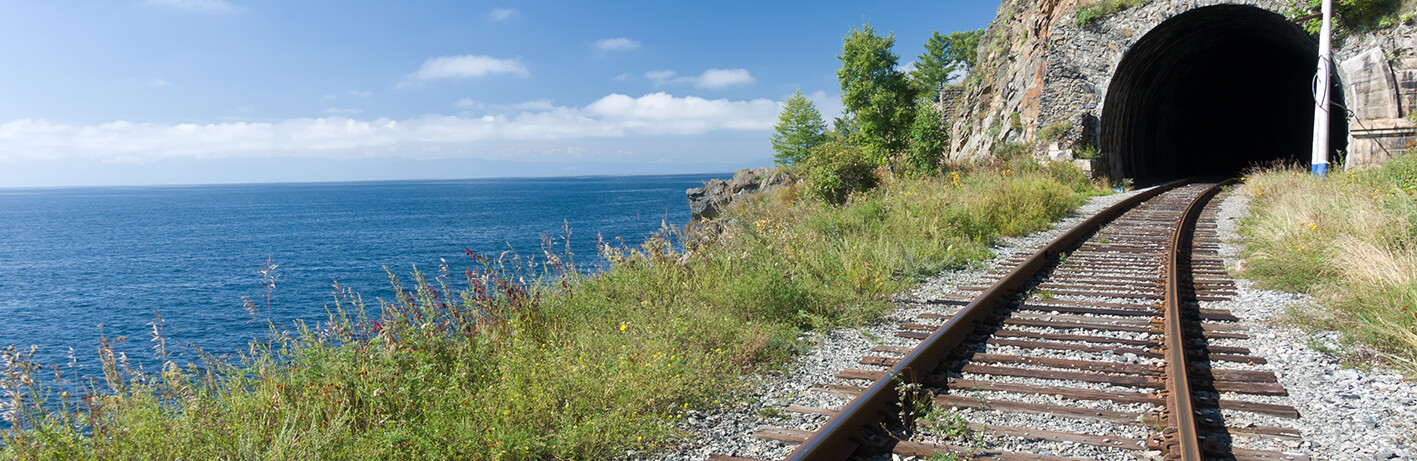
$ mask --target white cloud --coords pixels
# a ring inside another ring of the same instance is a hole
[[[171,83],[163,79],[153,79],[146,84],[151,87],[158,88],[166,87],[171,86]]]
[[[624,37],[610,38],[596,40],[595,45],[598,50],[603,52],[614,51],[626,51],[638,49],[641,42]]]
[[[453,105],[455,107],[463,108],[467,109],[483,107],[483,104],[476,101],[469,97],[466,97],[454,102]]]
[[[371,97],[373,93],[369,91],[350,90],[345,93],[349,96],[363,99]]]
[[[382,118],[359,120],[348,117],[347,109],[331,108],[331,116],[268,122],[250,122],[162,124],[119,121],[94,125],[74,125],[35,119],[22,119],[0,124],[0,161],[47,159],[86,159],[141,162],[165,158],[211,158],[224,157],[263,158],[289,156],[341,158],[424,156],[487,156],[484,146],[580,139],[619,139],[661,136],[687,136],[724,131],[767,131],[775,122],[782,103],[766,99],[738,100],[678,97],[662,92],[636,97],[613,93],[583,107],[558,106],[545,99],[500,107],[504,112],[462,116],[429,115],[401,120]]]
[[[518,58],[506,59],[498,59],[487,56],[473,55],[463,55],[461,56],[446,56],[429,59],[422,64],[419,69],[412,77],[419,80],[427,80],[445,78],[462,78],[477,77],[492,74],[507,73],[524,77],[529,75],[529,71]]]
[[[618,81],[627,81],[634,77],[631,74],[627,73],[621,73],[613,78],[613,80]]]
[[[663,84],[672,80],[677,74],[676,72],[668,70],[660,70],[656,71],[650,71],[645,73],[644,76],[649,79],[655,81],[656,84]]]
[[[689,76],[677,77],[677,73],[669,70],[662,70],[646,72],[644,76],[658,85],[670,83],[690,83],[696,87],[716,89],[730,86],[750,84],[755,81],[747,69],[709,69],[697,77]]]
[[[514,109],[524,111],[539,111],[551,110],[555,108],[552,100],[546,99],[539,99],[515,104],[511,106]]]
[[[332,115],[341,115],[345,116],[356,115],[362,113],[362,111],[357,109],[345,108],[333,108],[328,108],[323,111],[324,113]]]
[[[737,85],[744,85],[752,83],[754,79],[747,70],[741,69],[710,69],[695,80],[695,86],[707,88],[720,88]]]
[[[144,0],[142,4],[153,6],[167,7],[184,10],[221,14],[229,13],[235,11],[235,6],[223,0]]]
[[[513,104],[488,104],[477,101],[470,98],[463,98],[454,102],[452,106],[470,110],[486,110],[507,112],[508,111],[542,111],[554,109],[556,107],[552,101],[548,99],[544,99],[529,101]]]
[[[495,8],[487,14],[488,19],[492,21],[497,22],[512,18],[520,13],[518,9],[512,8]]]

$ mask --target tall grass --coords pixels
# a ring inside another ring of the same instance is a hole
[[[1313,293],[1326,308],[1296,311],[1295,319],[1312,327],[1337,329],[1354,348],[1349,358],[1361,363],[1365,350],[1374,352],[1410,375],[1417,374],[1417,156],[1409,152],[1376,169],[1335,172],[1324,178],[1316,178],[1298,169],[1276,169],[1252,174],[1243,192],[1252,200],[1252,215],[1242,223],[1241,232],[1249,249],[1247,275],[1257,279],[1265,286],[1288,291]]]
[[[402,280],[391,275],[396,296],[368,305],[355,293],[339,290],[326,322],[284,332],[272,325],[271,334],[234,361],[210,360],[184,366],[168,363],[158,373],[132,369],[121,354],[104,354],[105,376],[83,396],[53,396],[46,372],[21,352],[8,351],[0,387],[12,429],[3,435],[3,457],[24,459],[117,458],[203,459],[416,458],[522,459],[603,458],[673,446],[687,417],[725,405],[744,374],[778,366],[805,347],[796,339],[802,330],[873,321],[887,308],[886,296],[938,270],[988,256],[993,239],[1038,230],[1077,206],[1092,190],[1083,175],[1067,167],[1017,166],[982,168],[932,178],[888,179],[874,192],[852,196],[840,207],[811,199],[802,185],[749,200],[729,212],[718,237],[694,243],[672,232],[635,247],[603,247],[611,267],[591,277],[575,270],[569,258],[555,258],[541,274],[514,273],[486,258],[469,254],[463,273],[447,268]]]

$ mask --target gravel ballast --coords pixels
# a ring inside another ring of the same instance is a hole
[[[1313,301],[1301,295],[1254,289],[1250,281],[1237,279],[1237,295],[1232,300],[1203,303],[1202,307],[1232,310],[1252,337],[1232,344],[1253,349],[1253,354],[1269,359],[1269,363],[1244,368],[1274,372],[1291,395],[1284,397],[1243,396],[1245,400],[1287,404],[1301,410],[1298,420],[1227,411],[1222,415],[1231,426],[1245,423],[1296,428],[1303,434],[1303,442],[1236,438],[1237,447],[1310,454],[1316,459],[1417,459],[1417,389],[1394,372],[1346,370],[1334,359],[1310,348],[1309,343],[1336,345],[1336,335],[1325,332],[1310,334],[1276,321],[1289,306]],[[822,384],[869,385],[866,381],[837,379],[834,374],[848,368],[868,368],[857,361],[865,355],[890,355],[870,352],[875,345],[914,346],[918,342],[894,336],[899,323],[920,323],[916,315],[948,308],[923,302],[949,295],[975,295],[956,287],[986,284],[985,273],[1011,256],[1032,252],[1078,222],[1136,192],[1097,197],[1051,229],[1022,237],[1005,239],[994,248],[996,258],[966,270],[944,271],[894,299],[897,308],[878,325],[808,334],[801,339],[815,345],[782,373],[755,375],[752,386],[735,403],[717,411],[689,414],[680,426],[688,435],[681,446],[653,453],[627,453],[629,459],[702,460],[713,454],[777,460],[791,452],[795,445],[753,438],[751,433],[765,426],[813,431],[828,417],[783,411],[789,405],[830,409],[842,408],[850,398],[811,389]],[[1241,195],[1223,194],[1218,223],[1226,267],[1234,268],[1241,249],[1234,229],[1248,210]],[[973,411],[968,418],[1003,425],[1020,423],[1006,413]],[[1117,458],[1101,451],[1090,457],[1084,449],[1072,453],[1084,457]],[[1012,448],[1018,439],[1012,441],[998,440]],[[1026,419],[1048,418],[1035,415]]]

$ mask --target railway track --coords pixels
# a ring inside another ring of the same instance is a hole
[[[1178,181],[1137,194],[1081,223],[1032,254],[1009,259],[988,275],[992,284],[960,287],[965,294],[927,300],[939,308],[898,326],[897,336],[920,341],[916,347],[878,345],[860,358],[861,367],[839,371],[837,383],[820,384],[815,390],[855,397],[842,408],[789,407],[785,410],[828,417],[816,430],[762,427],[753,436],[798,445],[787,460],[890,459],[892,455],[942,459],[1172,459],[1305,460],[1305,455],[1285,453],[1273,447],[1296,446],[1300,433],[1282,426],[1253,423],[1299,417],[1297,409],[1272,400],[1288,393],[1272,373],[1252,369],[1266,360],[1233,343],[1248,337],[1229,311],[1199,308],[1201,301],[1222,301],[1236,294],[1218,253],[1213,198],[1222,184]]]

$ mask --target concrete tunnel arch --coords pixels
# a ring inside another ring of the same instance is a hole
[[[1253,6],[1219,5],[1192,9],[1162,22],[1137,41],[1118,64],[1105,96],[1099,130],[1099,145],[1112,177],[1154,181],[1189,176],[1235,176],[1251,165],[1279,162],[1309,164],[1312,147],[1313,111],[1313,75],[1317,65],[1317,40],[1279,14]],[[1330,152],[1346,148],[1347,128],[1341,86],[1336,74],[1331,79]]]

